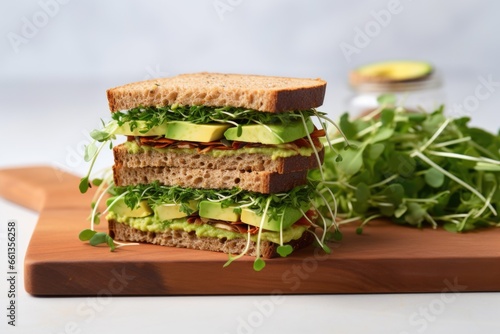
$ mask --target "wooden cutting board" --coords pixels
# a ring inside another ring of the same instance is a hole
[[[278,294],[423,292],[462,291],[500,291],[500,229],[491,229],[464,234],[453,234],[443,230],[419,229],[394,225],[384,221],[374,222],[365,228],[363,235],[355,234],[355,224],[342,228],[344,238],[341,243],[331,244],[332,252],[329,256],[311,247],[294,253],[292,257],[267,260],[265,268],[260,272],[252,271],[253,257],[245,257],[223,268],[228,255],[210,252],[145,245],[125,247],[111,253],[107,247],[93,247],[78,240],[79,231],[89,226],[87,219],[92,191],[85,195],[79,194],[77,177],[50,167],[42,166],[0,170],[0,196],[38,212],[40,216],[27,250],[24,266],[25,286],[28,293],[39,296],[128,295],[203,295],[226,294]],[[106,227],[104,222],[99,228],[105,232]]]

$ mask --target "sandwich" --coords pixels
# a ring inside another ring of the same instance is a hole
[[[294,250],[308,246],[315,241],[327,251],[325,239],[334,223],[330,202],[318,189],[318,183],[309,177],[311,170],[319,170],[323,162],[326,115],[316,110],[323,102],[327,82],[320,79],[310,79],[212,73],[195,73],[132,83],[109,89],[107,94],[112,120],[90,134],[96,140],[86,148],[86,159],[93,163],[101,150],[109,142],[113,150],[114,164],[110,173],[102,179],[90,180],[91,171],[81,180],[80,189],[83,193],[93,184],[100,186],[92,205],[91,228],[83,231],[79,238],[92,244],[106,243],[113,249],[127,242],[153,244],[229,253],[229,262],[244,255],[254,256],[256,271],[263,267],[263,258],[288,255]],[[109,233],[95,233],[93,226],[103,214],[107,219]],[[99,213],[98,203],[107,196],[106,209]],[[125,138],[121,144],[112,146],[117,137]],[[323,231],[318,237],[317,228]]]

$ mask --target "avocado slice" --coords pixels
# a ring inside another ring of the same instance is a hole
[[[303,216],[301,211],[297,208],[291,207],[287,207],[283,210],[282,214],[277,217],[277,219],[269,219],[268,215],[264,218],[264,222],[262,224],[262,228],[266,230],[275,231],[280,231],[281,220],[282,222],[282,228],[285,229],[289,228],[291,226]],[[241,221],[247,224],[254,226],[261,227],[262,215],[258,215],[254,210],[244,208],[246,209],[242,209],[241,216]]]
[[[224,134],[225,138],[229,140],[254,143],[271,144],[279,144],[291,142],[298,139],[306,136],[314,130],[314,125],[310,118],[306,118],[306,123],[307,131],[304,127],[302,120],[293,121],[287,124],[278,124],[263,125],[259,124],[245,125],[241,126],[241,134],[238,136],[238,127],[232,127],[226,130]]]
[[[234,211],[239,207],[235,206],[223,207],[222,206],[221,202],[201,201],[199,207],[199,217],[206,218],[227,221],[236,222],[240,220],[240,214]]]
[[[154,209],[156,217],[162,221],[170,220],[180,218],[186,217],[189,215],[181,210],[182,204],[170,203],[172,204],[165,204],[157,205]],[[192,200],[188,204],[189,208],[194,211],[197,211],[198,201]]]
[[[136,126],[132,131],[130,128],[130,122],[126,122],[119,127],[118,128],[115,133],[116,134],[130,136],[164,136],[167,131],[168,122],[165,122],[156,126],[147,131],[146,122],[144,121],[136,121]]]
[[[426,62],[402,60],[400,61],[390,61],[374,63],[363,66],[356,69],[351,73],[351,80],[359,82],[397,82],[422,79],[426,77],[432,73],[433,69],[432,65]]]
[[[198,124],[185,121],[173,121],[168,123],[167,131],[165,137],[170,139],[187,141],[202,142],[209,142],[217,140],[223,138],[224,132],[232,125],[223,123],[202,124]]]
[[[146,200],[140,201],[136,207],[132,209],[126,205],[123,199],[120,199],[113,204],[116,197],[110,197],[106,202],[106,206],[107,204],[109,211],[115,212],[118,216],[135,217],[144,217],[149,216],[154,213],[149,206]]]

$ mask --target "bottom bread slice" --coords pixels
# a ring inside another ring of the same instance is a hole
[[[247,240],[244,238],[231,239],[210,237],[198,237],[194,232],[190,232],[168,229],[161,232],[147,232],[136,229],[126,224],[119,223],[111,218],[108,222],[109,234],[114,240],[119,241],[139,242],[174,247],[220,252],[231,254],[239,254],[243,252],[247,244]],[[285,244],[292,246],[294,250],[309,246],[314,240],[314,236],[306,230],[299,239],[293,240]],[[276,256],[278,244],[268,241],[262,241],[260,247],[260,255],[264,258],[271,258]],[[252,256],[257,256],[256,242],[251,242],[250,246],[246,254]]]

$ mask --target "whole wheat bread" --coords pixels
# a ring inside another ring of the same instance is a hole
[[[107,95],[110,109],[112,112],[131,109],[140,106],[164,106],[176,104],[187,105],[201,105],[217,107],[226,106],[241,107],[266,112],[280,112],[294,110],[302,110],[319,107],[323,103],[326,87],[326,82],[320,79],[309,79],[251,75],[208,73],[200,73],[186,74],[165,78],[155,79],[127,84],[107,90]]]
[[[152,183],[156,181],[163,185],[170,186],[178,186],[188,188],[215,189],[230,189],[237,187],[243,190],[257,192],[265,194],[284,192],[288,191],[298,186],[307,184],[307,170],[298,171],[282,174],[264,171],[249,172],[236,170],[203,169],[184,167],[147,167],[129,168],[115,164],[113,168],[114,183],[118,186],[125,186]]]
[[[168,229],[162,232],[147,232],[139,230],[111,219],[108,222],[109,233],[112,238],[117,241],[150,243],[165,246],[202,250],[220,252],[231,254],[239,254],[243,252],[248,241],[244,238],[232,239],[209,237],[199,237],[193,232],[188,232]],[[261,256],[265,258],[271,258],[277,255],[276,249],[279,245],[269,241],[262,241],[260,247]],[[287,243],[295,249],[303,248],[311,244],[315,237],[310,233],[304,232],[301,238]],[[256,242],[251,242],[250,246],[246,254],[252,256],[257,256],[256,247]]]
[[[165,149],[160,150],[150,149],[145,150],[135,153],[129,153],[125,145],[121,144],[113,148],[115,164],[128,168],[159,167],[169,167],[203,169],[234,170],[251,172],[258,171],[264,171],[281,174],[318,168],[318,163],[316,155],[304,156],[298,154],[288,157],[280,157],[273,159],[271,155],[256,153],[245,153],[221,156],[214,156],[210,152],[204,153],[200,153],[195,149],[187,150]],[[321,164],[324,156],[324,150],[322,149],[318,152]]]

